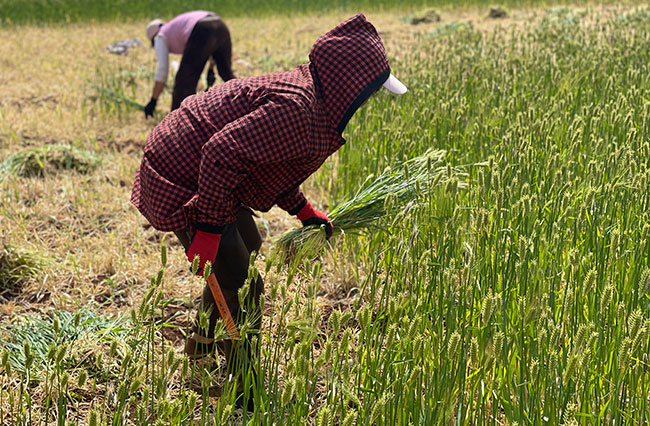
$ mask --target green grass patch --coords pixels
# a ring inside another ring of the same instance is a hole
[[[14,317],[9,325],[0,325],[0,344],[9,354],[9,360],[14,370],[22,374],[26,374],[28,368],[32,370],[31,377],[38,379],[43,378],[39,372],[48,360],[53,358],[52,351],[58,352],[64,346],[70,348],[82,340],[85,347],[104,345],[109,338],[114,338],[124,334],[122,326],[123,321],[119,319],[111,319],[88,309],[83,309],[75,313],[62,310],[53,310],[48,315],[30,314],[24,314]],[[67,357],[68,363],[72,363],[73,357]],[[83,348],[78,347],[74,350],[79,351]]]

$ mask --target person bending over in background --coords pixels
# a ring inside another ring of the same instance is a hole
[[[131,201],[157,230],[174,232],[185,248],[188,262],[199,256],[199,274],[206,260],[210,261],[233,317],[240,325],[248,314],[248,324],[257,332],[260,328],[262,316],[258,306],[264,285],[259,275],[250,285],[245,312],[239,307],[238,292],[248,278],[250,254],[259,250],[262,241],[251,210],[268,211],[274,204],[295,216],[305,225],[324,225],[327,233],[331,234],[332,226],[326,214],[313,207],[300,189],[300,184],[318,169],[324,161],[345,143],[342,133],[353,114],[373,93],[383,86],[393,93],[404,94],[407,88],[391,74],[384,46],[374,27],[361,13],[342,23],[318,39],[311,50],[308,63],[291,71],[233,80],[207,91],[189,97],[157,125],[147,139],[141,164],[135,178]],[[199,329],[197,316],[193,335],[186,343],[185,353],[193,357],[213,353],[215,343],[224,352],[231,373],[246,373],[252,353],[239,343],[237,351],[227,342],[214,342],[214,328],[219,316],[210,288],[206,283],[199,312],[210,311],[208,329]]]
[[[182,54],[180,66],[176,75],[172,98],[171,110],[177,109],[186,97],[195,93],[198,81],[208,59],[210,63],[207,75],[208,88],[212,86],[215,81],[213,66],[215,62],[219,73],[224,82],[235,78],[231,68],[231,40],[229,31],[224,22],[214,13],[206,11],[190,11],[177,16],[167,23],[159,19],[155,19],[147,25],[146,34],[155,50],[158,61],[158,67],[154,78],[155,82],[151,99],[145,107],[145,117],[153,116],[157,101],[166,83],[169,66],[169,53]]]

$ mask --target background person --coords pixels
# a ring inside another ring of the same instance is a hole
[[[181,62],[175,80],[172,98],[171,110],[177,109],[184,98],[195,93],[198,81],[208,59],[210,63],[207,76],[208,88],[216,82],[212,63],[216,63],[219,74],[224,81],[235,78],[231,68],[231,58],[232,50],[230,34],[224,22],[214,13],[207,11],[190,11],[177,16],[167,23],[159,19],[153,20],[147,25],[146,34],[156,52],[158,63],[158,67],[154,78],[155,82],[151,99],[145,107],[145,117],[152,116],[156,107],[157,101],[166,83],[169,67],[169,53],[182,54]]]
[[[361,15],[357,15],[328,32],[316,41],[309,56],[310,62],[291,71],[229,81],[209,91],[190,96],[155,127],[148,138],[140,167],[135,178],[131,201],[156,229],[175,232],[185,248],[190,263],[198,254],[200,271],[209,259],[233,317],[239,325],[247,318],[253,329],[260,330],[262,314],[258,306],[264,283],[259,275],[250,285],[245,313],[240,310],[238,291],[248,278],[250,253],[259,251],[262,241],[251,210],[268,211],[274,204],[295,216],[305,225],[324,225],[328,234],[332,233],[332,226],[326,214],[315,209],[305,197],[299,186],[345,143],[342,133],[353,114],[382,85],[392,92],[402,94],[407,88],[392,76],[384,47],[374,27]],[[212,353],[214,344],[214,327],[219,316],[210,289],[205,285],[200,310],[211,312],[208,330],[196,328],[194,336],[187,340],[186,353],[191,356]],[[239,345],[236,354],[223,342],[230,372],[246,372],[245,365],[252,359],[247,344]]]

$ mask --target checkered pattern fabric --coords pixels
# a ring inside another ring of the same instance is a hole
[[[376,31],[363,15],[357,15],[341,24],[317,40],[310,54],[310,64],[300,66],[292,71],[229,81],[208,91],[186,98],[178,109],[167,115],[148,137],[142,162],[135,178],[131,201],[156,229],[170,231],[198,225],[219,227],[234,222],[240,205],[265,212],[275,204],[287,211],[294,212],[307,203],[299,185],[320,167],[325,160],[346,142],[340,134],[354,112],[385,80],[390,72],[384,48]]]
[[[354,112],[389,76],[390,72],[388,61],[382,42],[374,27],[362,15],[358,15],[338,26],[323,36],[315,43],[309,56],[310,60],[310,69],[323,90],[320,95],[324,105],[330,116],[331,124],[341,133]],[[369,92],[364,96],[363,91]]]

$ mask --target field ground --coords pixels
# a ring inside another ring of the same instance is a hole
[[[384,40],[394,73],[412,90],[400,100],[383,94],[370,102],[348,124],[346,147],[303,186],[308,198],[325,210],[351,195],[367,176],[434,147],[446,150],[449,164],[463,168],[465,188],[435,191],[408,214],[388,219],[382,231],[339,239],[317,264],[300,265],[295,273],[270,258],[272,238],[300,224],[276,207],[257,220],[266,239],[256,263],[267,285],[262,368],[271,390],[262,392],[268,414],[254,413],[266,424],[353,424],[506,424],[649,423],[648,336],[650,332],[650,276],[648,272],[650,85],[648,74],[650,31],[650,12],[633,4],[558,8],[507,8],[507,18],[488,19],[489,7],[439,8],[441,21],[411,26],[407,19],[420,10],[366,12]],[[12,373],[0,376],[1,422],[29,424],[32,418],[49,423],[65,411],[69,423],[85,424],[93,416],[114,424],[142,424],[144,418],[175,425],[205,419],[241,422],[242,413],[223,401],[186,393],[179,371],[162,371],[180,358],[186,330],[203,285],[189,274],[182,248],[172,235],[154,231],[129,203],[131,186],[147,135],[162,115],[145,121],[142,112],[120,101],[124,97],[145,105],[150,96],[156,55],[147,47],[132,48],[125,57],[109,53],[105,47],[118,40],[143,37],[145,21],[0,28],[0,160],[25,149],[63,143],[99,159],[99,166],[85,173],[47,169],[42,176],[20,177],[5,171],[0,181],[0,328],[6,352],[16,359]],[[351,13],[330,12],[292,17],[226,18],[232,37],[237,77],[287,70],[306,62],[312,42]],[[44,329],[64,343],[59,327],[102,326],[117,317],[125,321],[75,340],[70,337],[60,360],[48,359]],[[30,370],[15,324],[36,318],[44,319],[32,329],[41,374]],[[162,237],[169,248],[164,283],[150,296],[151,278],[158,276]],[[148,373],[158,371],[149,357],[164,354],[159,386]],[[143,380],[143,389],[119,387],[127,373]],[[157,294],[164,313],[139,308]],[[167,112],[172,97],[167,89],[157,106]],[[129,370],[125,358],[144,356]],[[76,321],[60,312],[80,313]],[[56,331],[50,318],[61,316]],[[149,346],[138,353],[134,342]]]

